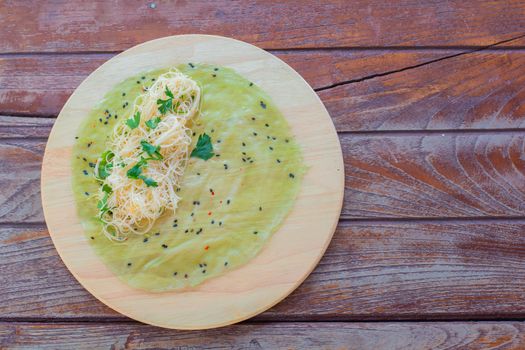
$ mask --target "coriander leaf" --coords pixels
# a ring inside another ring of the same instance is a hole
[[[105,184],[104,184],[102,188],[102,191],[108,194],[112,193],[113,191],[111,187],[109,185]]]
[[[160,146],[155,147],[146,141],[145,140],[141,140],[142,149],[154,160],[159,160],[163,159],[163,157],[160,153]]]
[[[127,177],[130,178],[134,179],[138,179],[142,172],[141,166],[142,167],[145,163],[146,165],[147,160],[143,158],[127,171]]]
[[[140,123],[140,116],[141,116],[139,111],[137,111],[133,117],[126,120],[126,124],[132,129],[134,129],[138,127]]]
[[[206,133],[199,135],[199,137],[196,145],[192,152],[191,151],[190,157],[195,157],[200,158],[204,160],[207,160],[214,156],[213,149],[213,147],[211,141],[211,139]]]
[[[155,129],[158,125],[160,123],[161,119],[160,117],[156,117],[156,118],[151,119],[145,122],[146,125],[151,129]]]
[[[165,92],[166,96],[167,96],[173,99],[174,97],[173,93],[169,90],[168,86],[165,87]]]
[[[165,93],[168,98],[166,100],[158,99],[157,102],[158,108],[161,114],[165,114],[169,111],[172,110],[173,104],[173,100],[174,96],[167,86],[166,85]]]
[[[158,187],[158,183],[152,179],[144,176],[142,175],[140,175],[139,178],[142,179],[147,186],[148,187]]]
[[[165,100],[159,99],[157,100],[158,110],[159,110],[161,114],[165,114],[172,109],[172,106],[173,100],[170,98]]]
[[[98,166],[98,173],[97,175],[99,179],[103,179],[107,178],[110,174],[110,172],[113,167],[113,163],[111,162],[114,156],[114,153],[109,150],[107,150],[101,155],[100,160]]]

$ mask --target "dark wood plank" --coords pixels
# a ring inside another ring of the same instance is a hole
[[[83,79],[99,66],[114,55],[113,54],[66,55],[17,55],[0,57],[0,114],[10,114],[40,116],[56,116],[70,95]],[[384,51],[380,50],[364,51],[342,50],[294,50],[290,51],[274,51],[273,53],[296,69],[314,88],[320,88],[336,84],[349,79],[360,79],[366,76],[392,71],[438,59],[465,50],[401,51]]]
[[[515,221],[488,221],[391,222],[383,221],[357,222],[345,221],[340,223],[329,248],[317,268],[298,289],[278,305],[256,318],[260,320],[293,321],[329,320],[476,319],[525,318],[525,220]],[[44,227],[11,227],[4,225],[0,228],[0,299],[0,320],[57,318],[66,319],[126,319],[99,302],[78,284],[60,260]]]
[[[345,161],[346,187],[343,216],[356,218],[387,217],[405,218],[410,217],[506,217],[523,216],[525,212],[525,132],[501,133],[486,131],[486,133],[449,133],[425,135],[411,134],[340,135],[340,139]]]
[[[77,0],[60,3],[45,1],[9,1],[0,8],[0,22],[4,25],[0,37],[0,52],[81,51],[112,51],[123,50],[141,42],[169,35],[188,33],[199,33],[224,35],[250,42],[265,48],[291,48],[349,46],[412,46],[487,45],[522,35],[525,22],[525,5],[519,0],[495,1],[470,1],[425,3],[413,0],[381,1],[360,0],[351,2],[334,0],[320,2],[315,0],[286,2],[274,1],[257,1],[248,3],[238,0],[175,2],[155,1],[156,7],[152,9],[151,2],[107,1],[99,0],[87,2]]]
[[[331,89],[318,92],[340,131],[367,130],[397,130],[523,128],[525,124],[525,91],[523,87],[525,82],[525,52],[480,51],[443,60],[419,67],[353,84],[347,84]]]
[[[182,349],[186,350],[201,349],[355,349],[451,349],[517,349],[525,347],[525,324],[521,322],[474,322],[440,323],[426,323],[279,323],[245,324],[231,326],[214,330],[196,331],[182,331],[168,330],[144,325],[115,323],[105,324],[75,323],[71,324],[55,323],[0,323],[0,346],[7,349],[22,348],[54,349],[59,348],[90,349]]]
[[[487,133],[439,134],[371,134],[361,135],[339,134],[345,162],[346,186],[342,218],[377,218],[502,217],[525,217],[525,161],[522,156],[525,146],[525,132],[498,132],[485,131]],[[24,139],[0,140],[0,185],[3,189],[0,193],[0,222],[23,223],[34,223],[43,222],[40,198],[40,185],[39,181],[41,160],[45,146],[45,140]],[[19,127],[17,134],[34,134],[30,126],[28,132]],[[43,131],[37,128],[39,135],[44,135]]]
[[[318,93],[329,110],[338,131],[492,129],[525,128],[525,96],[525,51],[483,51],[468,53],[445,59],[441,59],[462,52],[455,50],[421,51],[395,51],[375,50],[369,51],[335,50],[331,51],[301,50],[275,53],[306,78],[314,88],[321,89]],[[36,55],[6,56],[0,58],[0,113],[21,115],[56,116],[70,94],[87,75],[111,56],[106,54],[96,55]],[[384,76],[375,76],[393,72]]]
[[[48,118],[33,118],[10,116],[4,116],[0,115],[0,139],[19,138],[42,138],[47,139],[51,129],[56,119]]]

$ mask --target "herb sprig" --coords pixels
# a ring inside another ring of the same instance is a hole
[[[212,143],[211,140],[210,136],[209,136],[205,133],[200,135],[199,135],[196,146],[195,147],[192,152],[191,151],[190,157],[194,157],[204,159],[202,160],[207,160],[214,156]]]

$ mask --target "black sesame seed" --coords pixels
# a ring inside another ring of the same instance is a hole
[[[106,121],[103,123],[106,125],[109,123]]]
[[[290,173],[289,176],[290,178],[294,178],[295,177],[293,173]]]
[[[187,230],[186,228],[185,233],[188,233],[188,229]]]
[[[254,134],[252,135],[257,136],[257,133],[255,132],[252,133]]]
[[[89,196],[89,193],[87,192],[84,193],[86,194],[84,195]]]
[[[211,188],[209,190],[211,194],[213,191],[213,189]]]
[[[251,160],[250,159],[250,163],[253,163],[255,161]]]
[[[156,236],[159,236],[160,234],[160,232],[155,233]]]
[[[224,264],[224,266],[227,266],[228,264],[227,260]]]
[[[288,143],[290,141],[287,139],[285,139],[285,142]]]
[[[206,273],[206,270],[203,270],[202,272],[203,274]]]
[[[230,204],[230,200],[228,198],[227,203],[228,206]]]
[[[155,81],[155,78],[152,78],[151,81]]]
[[[242,146],[245,147],[247,145],[243,142],[242,141]]]
[[[127,264],[128,267],[132,266],[132,264],[133,263],[129,262]]]
[[[173,275],[176,276],[177,276],[177,272],[174,272]]]
[[[145,76],[142,76],[141,79],[144,80],[145,78]]]
[[[173,224],[174,229],[175,228],[178,227],[178,224]]]
[[[75,139],[78,139],[80,137],[76,136],[75,135]]]
[[[216,154],[216,157],[220,157],[220,154]]]
[[[165,249],[169,247],[165,244],[162,244],[162,247]]]
[[[269,127],[269,124],[266,123],[265,126],[268,127]]]
[[[188,63],[188,65],[192,68],[196,67],[191,63]]]
[[[127,106],[124,104],[123,103],[122,108],[125,108]]]
[[[213,220],[211,220],[211,224],[214,224],[216,222]]]
[[[254,117],[251,118],[253,122],[254,121],[257,119]]]
[[[116,113],[114,117],[116,120],[118,117],[118,115]]]
[[[88,172],[85,170],[83,170],[83,174],[86,175],[88,175]]]
[[[87,161],[87,159],[85,157],[81,158],[85,161]]]
[[[140,84],[140,81],[136,81],[137,84]]]
[[[199,267],[202,268],[204,266],[201,264],[199,264]]]
[[[105,113],[109,113],[109,110],[107,109],[106,108]]]
[[[221,143],[221,140],[217,140],[217,143]]]
[[[214,129],[211,129],[211,133],[215,132],[214,131]]]
[[[207,267],[207,264],[205,263],[202,264],[204,265],[202,266]]]
[[[214,77],[218,76],[216,74],[212,74],[212,77],[216,78]]]
[[[246,152],[242,152],[243,155],[246,155]]]
[[[122,94],[123,97],[127,95],[126,94],[124,91]]]
[[[258,231],[254,231],[253,234],[257,235],[258,233]]]
[[[244,158],[241,159],[243,160],[241,161],[246,162],[246,159]]]
[[[277,163],[281,163],[282,162],[278,159],[276,159]]]
[[[199,176],[200,176],[200,173],[195,173]]]
[[[190,216],[193,217],[194,215],[193,211]]]
[[[273,147],[270,146],[269,149],[273,151]]]
[[[95,239],[93,236],[89,237],[93,240]]]
[[[193,132],[192,136],[195,136],[196,134],[197,133]]]
[[[259,211],[262,211],[262,207],[259,207]]]
[[[214,68],[214,71],[218,71],[219,69],[218,68]]]
[[[99,118],[99,122],[102,122],[102,118]]]
[[[187,273],[186,275],[185,273],[184,278],[186,278],[187,280],[188,276]]]
[[[270,140],[270,136],[267,136],[267,139]]]
[[[224,169],[227,170],[228,168],[228,166],[225,162],[224,167]]]
[[[219,226],[222,226],[222,221],[220,221],[219,224]]]
[[[262,101],[260,101],[260,106],[264,109],[266,109],[266,104]]]
[[[148,242],[148,238],[144,238],[143,242],[146,243]]]
[[[251,81],[249,85],[250,87],[254,85]]]

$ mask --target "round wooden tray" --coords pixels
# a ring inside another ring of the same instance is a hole
[[[244,320],[270,308],[291,293],[312,271],[328,246],[338,221],[344,192],[344,168],[340,144],[330,117],[317,95],[298,73],[273,55],[247,43],[223,37],[203,35],[180,35],[153,40],[134,47],[114,57],[97,69],[76,89],[63,108],[51,132],[44,156],[41,181],[43,206],[47,226],[57,251],[69,270],[87,290],[106,305],[131,318],[157,326],[180,329],[201,329],[223,326]],[[292,127],[292,131],[302,148],[306,164],[309,168],[304,178],[302,189],[291,213],[258,256],[244,266],[208,281],[189,291],[156,293],[133,289],[119,280],[98,258],[84,235],[76,210],[71,185],[71,155],[76,133],[81,122],[97,102],[118,82],[142,72],[188,62],[202,62],[230,67],[265,90],[272,98]]]

